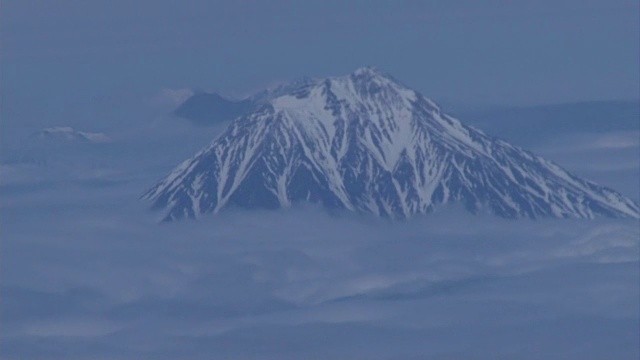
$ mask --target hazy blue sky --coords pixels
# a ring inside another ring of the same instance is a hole
[[[2,89],[5,106],[38,107],[31,116],[50,114],[75,116],[69,108],[92,100],[155,92],[159,89],[191,87],[217,90],[240,95],[272,83],[305,75],[318,76],[345,74],[360,66],[375,65],[436,100],[459,104],[532,104],[601,99],[630,99],[639,97],[639,2],[626,0],[520,1],[182,1],[157,0],[117,1],[26,1],[2,1]]]

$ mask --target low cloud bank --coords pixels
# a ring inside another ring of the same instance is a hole
[[[310,208],[273,212],[238,212],[196,221],[160,225],[126,192],[113,187],[98,191],[68,187],[33,195],[27,207],[16,201],[3,204],[2,251],[2,357],[8,359],[30,358],[73,359],[207,359],[214,358],[271,359],[328,358],[412,359],[425,357],[437,359],[629,359],[638,357],[640,230],[636,221],[578,220],[511,221],[469,215],[455,209],[444,209],[431,216],[396,223],[349,215],[338,217]]]

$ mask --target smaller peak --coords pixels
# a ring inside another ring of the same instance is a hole
[[[44,128],[32,134],[30,138],[36,138],[45,140],[49,139],[54,140],[76,141],[81,140],[96,143],[105,143],[111,141],[109,137],[102,133],[97,133],[80,131],[68,126],[60,126],[54,127]]]
[[[71,128],[73,127],[64,126],[60,126],[56,127],[43,128],[42,131],[43,132],[52,133],[71,132],[75,132],[75,129]]]

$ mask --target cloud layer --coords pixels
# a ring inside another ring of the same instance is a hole
[[[232,213],[202,221],[159,225],[138,205],[130,200],[129,186],[96,189],[75,185],[40,192],[25,205],[21,201],[4,202],[2,281],[2,357],[9,359],[29,358],[76,359],[190,359],[235,358],[243,359],[354,358],[389,359],[393,358],[480,359],[510,358],[539,359],[624,359],[638,356],[638,261],[640,229],[634,221],[511,221],[469,216],[456,209],[445,209],[431,216],[400,224],[352,216],[334,217],[313,208],[257,213]],[[65,205],[65,199],[73,201],[73,206]]]

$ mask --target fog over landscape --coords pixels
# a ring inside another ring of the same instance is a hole
[[[384,2],[350,2],[334,12],[339,3],[310,2],[306,5],[216,2],[192,1],[190,9],[165,0],[113,3],[61,1],[57,7],[44,2],[2,4],[2,62],[0,142],[0,359],[637,359],[640,355],[640,222],[636,219],[506,219],[486,213],[471,214],[460,204],[439,205],[432,213],[398,221],[345,211],[327,211],[317,204],[297,204],[280,210],[233,210],[162,224],[162,211],[152,211],[141,196],[185,159],[189,158],[226,130],[230,120],[197,123],[176,115],[176,109],[200,89],[236,100],[305,76],[341,76],[365,65],[377,65],[441,104],[443,110],[467,124],[559,164],[571,173],[610,188],[639,204],[640,200],[640,114],[637,1],[567,1],[522,5],[428,2],[393,6]]]

